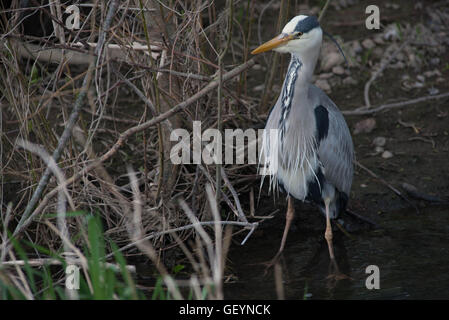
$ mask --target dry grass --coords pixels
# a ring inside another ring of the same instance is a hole
[[[253,14],[254,5],[243,1],[228,1],[222,4],[208,1],[178,1],[165,5],[157,1],[128,0],[120,3],[116,11],[110,8],[114,2],[92,1],[92,8],[81,7],[81,30],[68,30],[63,24],[66,5],[58,0],[50,6],[44,1],[29,1],[34,10],[22,10],[17,1],[0,13],[2,34],[0,51],[1,131],[2,240],[1,261],[16,261],[7,233],[51,249],[74,254],[87,275],[87,264],[78,248],[88,243],[82,217],[72,212],[100,215],[104,225],[104,236],[116,243],[124,254],[144,254],[150,258],[162,276],[173,297],[183,297],[160,258],[159,249],[178,245],[190,260],[194,273],[189,281],[198,299],[203,285],[212,287],[210,298],[223,298],[221,283],[223,277],[225,256],[230,243],[231,229],[222,234],[225,224],[235,224],[239,228],[255,228],[246,219],[240,204],[239,191],[248,190],[247,185],[235,190],[234,185],[241,186],[240,181],[256,180],[255,169],[244,166],[231,170],[217,166],[173,165],[170,160],[170,133],[173,128],[183,127],[191,131],[193,120],[202,120],[202,128],[248,127],[258,118],[254,109],[256,101],[245,95],[241,88],[246,86],[246,69],[255,63],[247,60],[251,15],[236,18],[233,14],[237,9]],[[49,22],[39,30],[30,30],[23,21],[28,18]],[[197,239],[197,248],[192,252],[184,245],[185,239]],[[31,290],[26,288],[26,281],[16,282],[24,295],[30,298]],[[12,280],[20,275],[20,268],[16,267]],[[205,226],[212,226],[213,237],[205,230]],[[32,256],[47,259],[35,251]],[[58,213],[50,218],[48,213]]]

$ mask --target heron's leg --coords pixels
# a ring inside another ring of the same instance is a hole
[[[335,261],[335,257],[333,247],[333,241],[332,243],[333,235],[331,225],[329,208],[330,200],[329,198],[328,198],[324,200],[325,205],[326,217],[326,223],[325,238],[327,242],[329,251],[329,254],[332,261]]]
[[[279,254],[283,251],[287,237],[291,224],[292,221],[294,217],[294,206],[293,202],[294,202],[293,198],[289,196],[288,199],[288,206],[286,214],[286,223],[284,229],[283,235],[278,253]]]
[[[286,214],[286,221],[280,247],[277,253],[269,262],[263,263],[265,266],[266,264],[265,275],[268,271],[268,269],[275,265],[278,261],[284,248],[288,233],[292,221],[294,216],[294,202],[293,198],[289,197],[288,200],[288,206]]]
[[[331,198],[328,198],[324,200],[325,205],[326,217],[326,225],[325,238],[327,242],[329,251],[330,258],[331,260],[330,265],[334,272],[330,272],[329,276],[327,277],[336,280],[351,279],[350,277],[340,272],[338,265],[335,258],[333,244],[333,235],[331,225],[329,207]]]

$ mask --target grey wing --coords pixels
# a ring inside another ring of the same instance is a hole
[[[353,144],[349,129],[342,114],[335,104],[319,89],[320,93],[320,105],[324,106],[328,112],[329,125],[327,134],[320,143],[318,151],[319,158],[324,168],[324,175],[327,181],[333,184],[340,192],[345,192],[348,197],[351,188],[353,176],[353,165],[354,155]]]

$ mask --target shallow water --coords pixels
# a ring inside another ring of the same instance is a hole
[[[329,261],[327,245],[321,231],[308,229],[308,226],[297,222],[296,230],[291,230],[281,262],[285,299],[449,299],[449,211],[447,207],[432,206],[422,210],[420,214],[415,213],[413,209],[384,213],[379,220],[382,229],[363,231],[353,235],[352,239],[340,232],[335,232],[334,241],[336,257],[341,271],[350,276],[353,280],[342,280],[335,284],[327,279],[329,268]],[[261,235],[254,237],[244,246],[234,246],[230,254],[231,270],[236,280],[225,285],[225,295],[227,299],[277,299],[273,268],[264,276],[265,266],[260,263],[270,260],[277,251],[282,233],[281,229],[270,225]],[[367,290],[365,283],[368,275],[365,271],[368,265],[378,265],[380,272],[380,289]],[[267,224],[284,223],[282,220]]]

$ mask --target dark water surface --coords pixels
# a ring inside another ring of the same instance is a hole
[[[416,214],[413,209],[381,214],[379,221],[382,229],[364,231],[352,234],[353,239],[337,231],[334,237],[335,252],[341,271],[350,276],[353,280],[343,280],[335,284],[327,278],[329,270],[329,260],[327,246],[321,231],[311,230],[299,221],[295,230],[291,230],[281,262],[285,299],[372,299],[449,299],[449,209],[441,206],[433,206],[422,210],[420,214]],[[273,268],[264,276],[265,266],[260,263],[270,260],[277,251],[282,234],[279,228],[268,228],[252,238],[245,246],[233,246],[230,256],[232,272],[236,280],[225,285],[225,298],[230,299],[277,299]],[[377,265],[380,271],[380,290],[367,290],[365,283],[368,275],[365,271],[368,265]],[[284,222],[280,220],[276,224]]]

